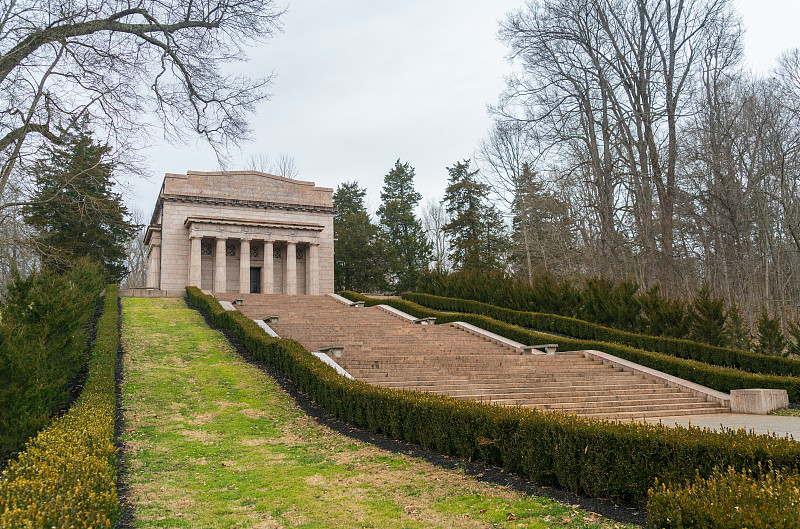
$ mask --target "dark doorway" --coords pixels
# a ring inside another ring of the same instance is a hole
[[[261,283],[261,268],[250,268],[250,293],[261,293],[260,287]]]

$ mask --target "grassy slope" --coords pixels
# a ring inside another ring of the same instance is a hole
[[[123,330],[126,350],[123,398],[126,418],[124,438],[130,466],[128,478],[137,527],[460,527],[626,527],[545,499],[529,498],[504,488],[487,486],[456,472],[443,470],[419,460],[389,452],[340,436],[303,415],[267,375],[242,361],[218,332],[208,329],[198,314],[187,309],[181,300],[154,300],[124,299]]]

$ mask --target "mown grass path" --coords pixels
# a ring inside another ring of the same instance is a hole
[[[630,527],[545,499],[528,497],[504,488],[482,484],[457,472],[444,470],[417,459],[388,452],[334,433],[305,416],[269,377],[240,358],[219,332],[209,329],[197,312],[188,309],[181,299],[125,299],[123,303],[123,342],[125,347],[123,397],[126,426],[123,436],[129,467],[127,476],[136,527],[251,528],[295,527],[316,528],[384,527],[389,528],[464,527],[593,528]]]

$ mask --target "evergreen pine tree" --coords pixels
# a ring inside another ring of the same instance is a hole
[[[772,355],[782,355],[783,351],[786,346],[786,340],[780,328],[780,321],[776,318],[771,318],[765,307],[763,308],[757,324],[757,333],[758,343],[753,350],[758,353]]]
[[[791,339],[787,345],[787,355],[793,355],[800,356],[800,322],[790,322],[788,326],[788,331],[791,337]]]
[[[415,173],[413,168],[407,163],[401,163],[399,159],[385,177],[381,195],[381,205],[377,211],[387,253],[389,275],[392,280],[392,289],[397,292],[414,289],[419,275],[428,268],[428,264],[432,259],[432,249],[419,220],[413,212],[421,198],[421,194],[414,190],[413,180]]]
[[[476,178],[478,171],[469,171],[470,160],[465,160],[447,168],[450,176],[443,200],[451,220],[443,229],[450,235],[451,245],[451,258],[454,269],[463,271],[487,272],[502,268],[509,245],[505,235],[505,228],[501,215],[495,206],[488,201],[489,187]]]
[[[690,312],[691,326],[690,336],[693,340],[716,346],[725,346],[725,326],[726,318],[723,300],[712,297],[710,288],[704,284],[696,295],[692,303]]]
[[[746,327],[735,300],[731,300],[731,304],[727,312],[727,319],[725,327],[726,342],[728,346],[736,349],[749,350],[752,348],[752,342],[749,331]]]
[[[385,261],[383,257],[382,242],[379,236],[379,228],[370,220],[364,201],[366,190],[359,187],[357,182],[347,182],[339,185],[333,196],[333,202],[337,210],[334,219],[334,235],[337,239],[334,249],[334,277],[336,290],[353,290],[361,292],[379,291],[385,289]]]
[[[84,124],[77,132],[70,134],[62,145],[47,147],[45,156],[34,163],[31,172],[36,184],[36,190],[29,205],[23,211],[25,222],[37,230],[37,250],[44,265],[57,270],[63,271],[80,258],[87,256],[101,263],[106,280],[116,282],[125,275],[125,243],[135,234],[137,227],[127,220],[128,212],[119,194],[114,192],[112,178],[114,164],[110,157],[112,148],[95,142]]]

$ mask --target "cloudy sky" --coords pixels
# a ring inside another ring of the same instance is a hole
[[[282,153],[293,157],[300,171],[298,178],[334,188],[342,182],[355,180],[368,189],[368,205],[373,211],[378,205],[383,177],[398,158],[416,168],[416,187],[425,197],[442,197],[447,178],[446,166],[470,156],[491,125],[485,107],[495,102],[510,69],[505,57],[506,50],[496,39],[498,21],[508,12],[523,5],[523,0],[407,0],[399,3],[382,0],[342,0],[338,2],[292,1],[283,20],[284,32],[269,43],[251,51],[248,66],[256,76],[274,72],[273,97],[260,105],[252,121],[254,140],[232,154],[233,166],[244,167],[251,155],[264,155],[275,158]],[[755,72],[768,72],[783,49],[800,46],[800,3],[796,0],[733,0],[747,29],[745,40],[746,61]],[[184,145],[156,144],[146,152],[151,176],[148,180],[137,180],[125,194],[129,207],[149,217],[165,172],[206,171],[219,169],[212,150],[198,141]]]

